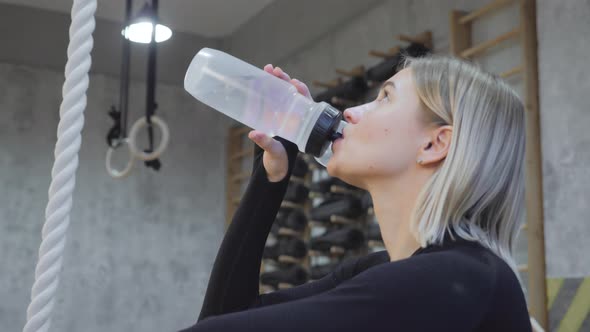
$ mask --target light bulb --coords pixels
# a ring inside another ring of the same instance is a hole
[[[121,33],[125,38],[138,43],[151,43],[153,24],[150,22],[145,21],[132,24],[123,29]],[[155,40],[157,43],[165,41],[169,39],[172,35],[171,29],[166,26],[157,23],[156,27]]]

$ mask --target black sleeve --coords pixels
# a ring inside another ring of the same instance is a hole
[[[279,137],[275,137],[286,149],[289,161],[288,173],[280,182],[269,182],[262,160],[264,151],[254,143],[254,157],[252,174],[246,190],[227,230],[215,260],[198,321],[208,317],[246,309],[256,300],[259,292],[259,277],[260,265],[266,239],[284,196],[298,152],[297,145]]]
[[[241,202],[233,217],[219,250],[211,274],[198,321],[206,318],[257,307],[300,299],[332,289],[342,282],[374,265],[388,261],[389,257],[385,251],[346,261],[325,277],[320,280],[300,286],[259,296],[259,270],[266,239],[285,193],[293,166],[298,153],[296,145],[279,137],[275,137],[286,149],[289,160],[289,170],[285,178],[278,182],[269,182],[262,163],[263,150],[255,144],[252,177]]]
[[[190,332],[238,332],[255,331],[259,332],[274,331],[296,332],[307,331],[359,331],[383,329],[409,332],[442,330],[447,331],[470,331],[477,330],[478,326],[488,310],[494,290],[493,283],[481,280],[491,280],[487,270],[463,264],[461,256],[425,255],[406,260],[376,266],[361,273],[327,291],[301,299],[208,318],[185,331]]]
[[[220,247],[212,270],[198,321],[205,318],[261,306],[285,302],[303,298],[329,290],[346,280],[374,265],[388,261],[389,257],[385,251],[346,261],[325,277],[320,280],[296,287],[277,291],[269,294],[259,295],[259,277],[260,265],[266,239],[285,193],[298,150],[296,145],[279,137],[274,137],[285,146],[289,160],[289,169],[285,178],[278,182],[269,182],[262,162],[263,150],[255,144],[252,177],[239,206],[234,215]]]
[[[379,251],[363,257],[356,257],[345,260],[331,272],[320,280],[315,281],[299,286],[291,288],[278,290],[271,293],[260,295],[251,307],[252,308],[292,301],[304,298],[324,292],[333,289],[341,283],[348,280],[371,267],[388,262],[390,257],[386,251]]]

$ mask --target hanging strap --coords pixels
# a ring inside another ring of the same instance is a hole
[[[123,38],[122,51],[122,57],[120,73],[120,81],[119,104],[118,110],[113,104],[108,114],[110,116],[114,123],[108,132],[106,138],[108,147],[117,148],[127,137],[128,105],[128,101],[130,57],[130,42],[128,38]],[[130,21],[132,9],[132,0],[126,0],[126,5],[125,18],[123,26],[126,27]]]
[[[156,35],[158,4],[158,0],[153,0],[152,3],[153,11],[155,15],[153,25],[151,40],[149,46],[147,80],[146,115],[147,126],[149,143],[148,148],[145,152],[150,153],[154,151],[154,137],[152,121],[152,115],[154,117],[157,106],[155,99],[156,73],[156,63],[157,47],[155,39]],[[160,169],[161,165],[159,158],[156,159],[144,161],[145,166],[153,169],[157,171]]]

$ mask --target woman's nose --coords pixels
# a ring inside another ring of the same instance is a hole
[[[362,112],[359,107],[354,107],[352,108],[347,108],[343,113],[344,119],[349,123],[355,124],[359,121],[361,116],[362,116]]]

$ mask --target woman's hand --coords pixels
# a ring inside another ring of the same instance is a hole
[[[280,181],[287,175],[288,169],[288,157],[285,149],[280,142],[262,132],[254,130],[248,134],[248,138],[250,139],[264,150],[263,159],[263,165],[266,171],[269,181],[274,182]],[[290,83],[297,88],[297,91],[303,95],[311,99],[312,98],[309,90],[306,85],[298,80],[290,78],[288,74],[284,73],[280,67],[273,67],[270,63],[264,67],[265,71]]]

